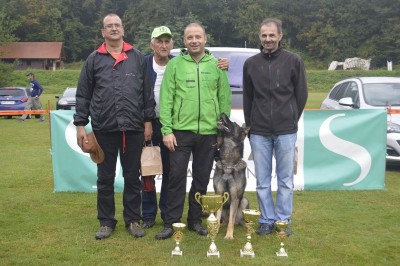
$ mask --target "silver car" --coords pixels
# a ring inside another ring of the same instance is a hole
[[[355,77],[340,81],[333,86],[328,95],[323,101],[320,108],[323,109],[335,109],[339,110],[354,109],[383,109],[388,110],[387,123],[387,137],[386,162],[389,163],[400,164],[400,78],[390,77]]]

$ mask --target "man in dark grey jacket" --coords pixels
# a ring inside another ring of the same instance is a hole
[[[251,127],[250,132],[250,142],[255,165],[255,170],[257,181],[257,194],[260,211],[258,234],[263,235],[273,233],[275,221],[287,221],[290,225],[293,206],[293,186],[295,155],[295,146],[297,138],[298,122],[306,103],[308,95],[305,68],[300,56],[280,48],[280,42],[283,36],[282,31],[282,22],[277,19],[266,19],[261,23],[259,36],[261,41],[261,52],[246,60],[243,70],[243,101],[245,121],[246,125]],[[274,203],[271,188],[272,160],[273,154],[276,159],[276,171],[278,182],[278,189],[276,197],[276,207]],[[287,235],[291,234],[289,226],[285,231]]]
[[[97,201],[98,219],[100,223],[100,227],[95,236],[96,240],[109,237],[117,224],[115,217],[114,185],[117,157],[119,153],[123,172],[124,180],[123,203],[123,216],[126,228],[133,237],[141,237],[145,234],[139,224],[141,219],[140,215],[141,197],[140,192],[142,185],[139,178],[140,156],[144,140],[150,140],[152,133],[151,120],[155,118],[155,107],[154,94],[146,73],[146,64],[144,56],[131,45],[123,41],[124,31],[121,19],[116,14],[109,14],[103,20],[103,28],[101,32],[106,41],[88,57],[81,72],[78,84],[76,98],[76,112],[74,116],[74,123],[77,127],[77,144],[82,148],[84,142],[88,141],[84,126],[89,123],[90,115],[92,128],[97,140],[105,155],[104,161],[98,164]]]

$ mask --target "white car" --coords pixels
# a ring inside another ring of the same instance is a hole
[[[206,47],[215,57],[220,58],[227,58],[229,62],[228,77],[232,93],[232,109],[243,109],[243,89],[242,85],[243,71],[243,66],[246,59],[256,54],[260,53],[260,49],[248,48],[224,47]],[[180,49],[172,49],[171,54],[175,56],[179,54]]]
[[[400,164],[400,78],[390,77],[356,77],[343,80],[335,84],[321,104],[321,109],[334,109],[338,110],[355,109],[383,109],[388,110],[387,123],[387,137],[386,162],[389,163]]]

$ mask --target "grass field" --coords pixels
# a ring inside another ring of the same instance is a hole
[[[276,235],[262,236],[253,235],[252,241],[256,254],[254,259],[239,257],[239,251],[246,242],[244,227],[235,227],[236,239],[232,241],[224,240],[226,227],[221,228],[216,243],[221,253],[221,259],[206,258],[206,252],[210,243],[208,239],[186,231],[181,246],[184,253],[183,257],[170,257],[171,250],[176,246],[172,239],[161,241],[154,240],[155,234],[163,228],[159,216],[156,226],[146,231],[146,237],[134,240],[124,229],[122,215],[122,200],[121,193],[116,194],[117,218],[120,222],[111,238],[99,242],[93,238],[98,226],[96,215],[96,193],[53,193],[53,179],[51,159],[49,119],[46,115],[46,123],[39,123],[37,118],[19,124],[15,119],[0,119],[0,265],[398,265],[400,261],[400,240],[399,212],[400,200],[400,167],[389,167],[386,172],[386,189],[367,191],[296,191],[294,195],[293,234],[285,243],[289,258],[279,258],[274,254],[280,248]],[[326,92],[312,92],[307,107],[317,109]],[[245,192],[252,207],[257,208],[257,200],[254,192]],[[43,95],[42,102],[50,101],[53,107],[55,102],[54,94]],[[186,209],[182,221],[186,223]]]

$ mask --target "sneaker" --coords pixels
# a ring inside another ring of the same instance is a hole
[[[45,119],[40,119],[39,122],[45,122]]]
[[[150,228],[154,226],[155,222],[154,220],[144,220],[142,224],[142,227],[145,228]]]
[[[168,239],[169,238],[173,235],[174,231],[172,228],[168,227],[164,227],[162,231],[156,234],[155,239],[160,240]]]
[[[26,119],[19,118],[15,119],[19,122],[24,122],[25,120]]]
[[[288,227],[284,229],[284,231],[287,237],[289,237],[292,233],[289,225]],[[282,231],[280,230],[276,228],[277,229],[275,229],[278,234]]]
[[[274,225],[271,225],[263,223],[261,224],[260,224],[258,229],[256,231],[257,234],[260,235],[267,235],[272,233],[274,228]]]
[[[141,227],[140,227],[139,223],[135,222],[133,223],[129,223],[131,224],[127,227],[126,227],[128,231],[132,236],[136,238],[141,237],[142,237],[146,234],[145,233]]]
[[[193,231],[194,231],[198,234],[204,236],[205,236],[209,233],[208,232],[200,223],[197,223],[193,224],[189,224],[188,226],[188,230]]]
[[[101,226],[96,233],[95,236],[96,239],[99,240],[106,238],[108,238],[110,236],[114,229],[108,226]]]

